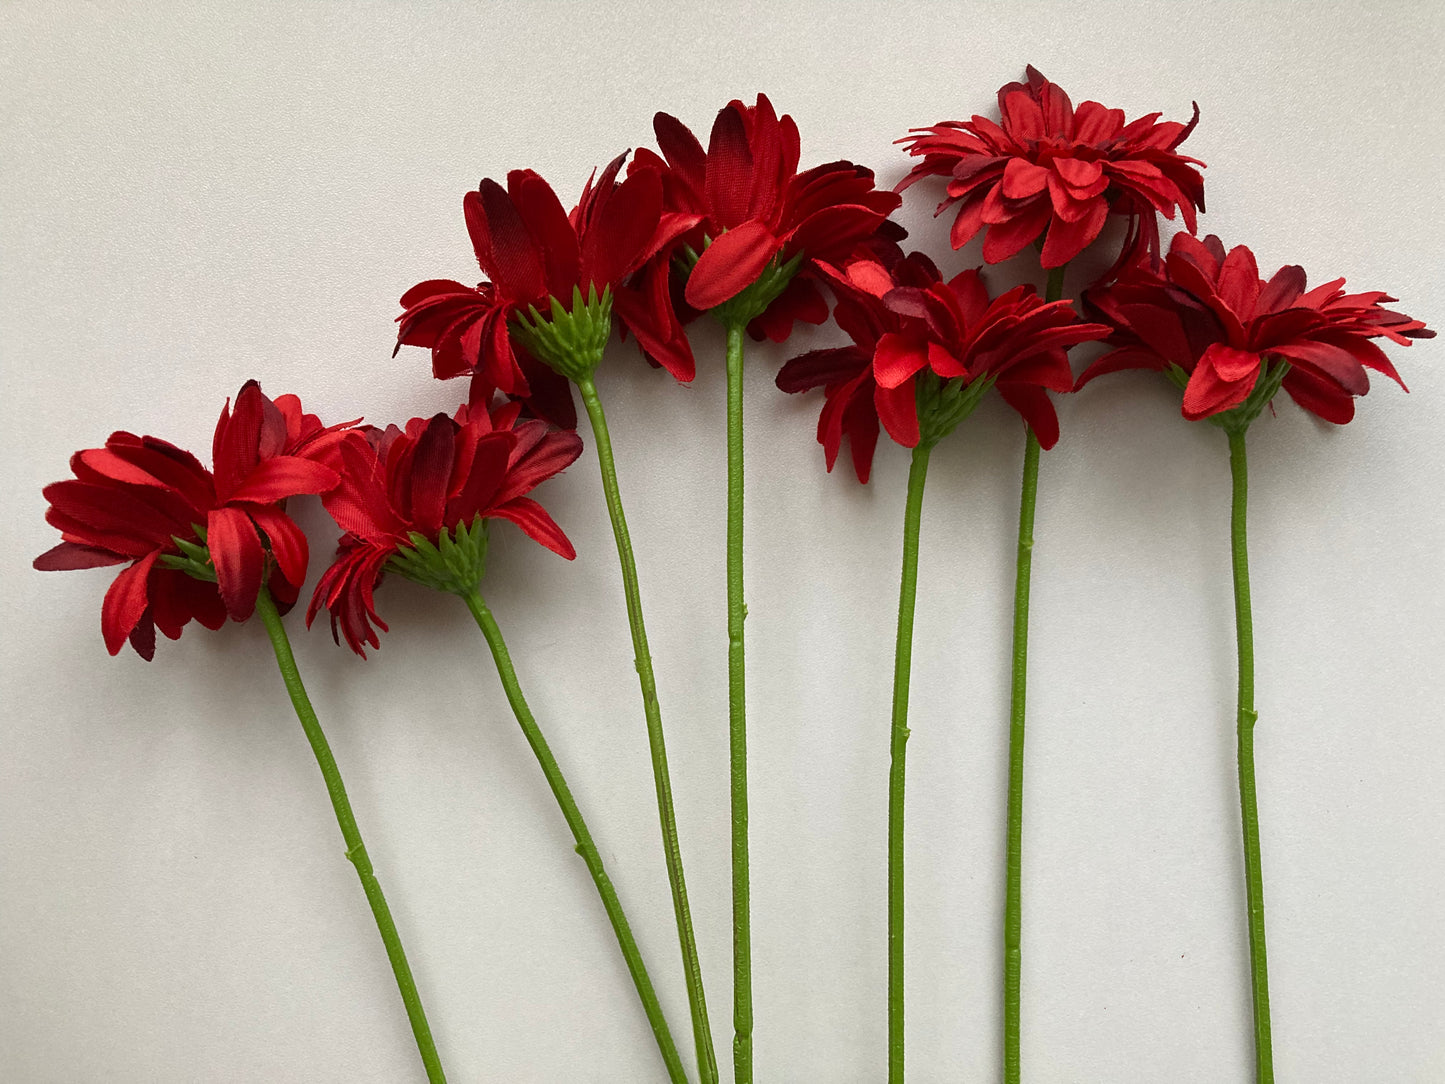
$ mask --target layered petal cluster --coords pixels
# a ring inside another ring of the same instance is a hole
[[[610,291],[619,312],[645,345],[653,344],[663,357],[677,354],[669,313],[650,309],[645,292],[618,290],[649,258],[696,224],[698,217],[663,209],[663,182],[656,169],[635,170],[619,182],[624,153],[589,180],[576,207],[568,214],[548,182],[531,170],[511,171],[505,188],[489,177],[463,199],[464,217],[477,261],[487,280],[475,287],[440,278],[419,283],[402,296],[398,344],[430,348],[436,378],[474,375],[473,403],[488,403],[494,390],[531,402],[537,413],[565,427],[575,427],[575,412],[565,380],[529,354],[513,334],[515,318],[534,308],[545,316],[554,298],[569,312],[576,298]]]
[[[1102,338],[1110,330],[1102,325],[1081,322],[1068,301],[1044,302],[1030,286],[1019,286],[991,300],[978,269],[965,271],[946,282],[927,258],[915,253],[890,267],[866,258],[827,271],[838,297],[837,321],[854,342],[854,347],[810,352],[787,362],[776,380],[781,390],[794,392],[822,386],[827,400],[817,430],[831,469],[843,434],[850,436],[858,478],[866,482],[879,421],[896,443],[913,448],[921,440],[920,412],[931,408],[920,392],[940,387],[970,387],[985,380],[1022,416],[1046,449],[1058,441],[1058,419],[1046,391],[1068,391],[1074,386],[1066,350],[1081,342]]]
[[[576,553],[555,520],[527,493],[575,461],[583,447],[577,434],[522,415],[522,404],[513,402],[489,410],[486,406],[465,405],[455,414],[412,419],[403,427],[353,429],[340,449],[341,482],[322,501],[343,532],[334,563],[322,575],[307,612],[308,626],[323,606],[330,611],[333,636],[364,657],[364,645],[380,647],[376,630],[388,628],[375,612],[374,591],[392,559],[416,549],[419,540],[431,546],[445,545],[489,518],[510,520],[536,541],[570,560]],[[476,582],[458,586],[468,591]]]
[[[1109,372],[1140,367],[1187,376],[1182,407],[1185,418],[1200,419],[1238,408],[1254,392],[1270,362],[1286,362],[1281,385],[1299,405],[1332,423],[1343,424],[1354,416],[1354,398],[1369,391],[1367,368],[1380,372],[1404,386],[1391,361],[1372,339],[1384,337],[1400,345],[1436,334],[1420,321],[1381,306],[1395,299],[1382,292],[1346,294],[1342,277],[1307,291],[1305,271],[1297,265],[1285,265],[1266,281],[1259,276],[1254,254],[1242,244],[1227,251],[1215,235],[1201,240],[1179,233],[1163,263],[1136,266],[1110,286],[1085,292],[1085,306],[1113,327],[1109,342],[1116,348],[1086,369],[1078,385]]]
[[[1115,268],[1126,266],[1144,253],[1157,254],[1161,245],[1155,211],[1172,219],[1177,208],[1190,234],[1196,230],[1196,211],[1204,211],[1202,163],[1176,151],[1198,122],[1198,107],[1189,123],[1161,122],[1156,112],[1126,123],[1123,112],[1088,100],[1075,109],[1066,93],[1030,66],[1026,83],[1009,83],[998,91],[1000,123],[976,115],[968,122],[951,121],[913,130],[903,141],[909,154],[921,158],[901,184],[900,190],[929,175],[950,178],[938,214],[956,203],[959,209],[951,230],[952,247],[959,249],[986,227],[982,256],[990,263],[1006,260],[1043,235],[1042,267],[1061,267],[1096,239],[1110,214],[1127,216],[1130,230]]]
[[[111,586],[102,607],[102,631],[108,651],[116,655],[127,639],[145,660],[154,657],[156,629],[175,640],[192,618],[211,629],[250,617],[264,581],[283,610],[293,605],[306,574],[308,553],[305,536],[283,509],[288,496],[323,493],[338,483],[339,445],[347,425],[324,427],[315,415],[305,414],[296,396],[266,397],[253,380],[222,411],[213,439],[213,470],[207,470],[196,457],[165,441],[122,431],[111,434],[103,448],[78,451],[70,462],[75,478],[46,486],[47,520],[61,531],[63,541],[34,561],[35,568],[50,571],[126,564]]]
[[[699,257],[682,291],[687,308],[694,312],[715,309],[754,283],[769,269],[793,260],[839,262],[876,236],[902,200],[894,193],[875,188],[873,171],[847,161],[832,162],[799,172],[800,136],[791,116],[778,116],[768,98],[760,93],[751,107],[735,99],[717,114],[706,151],[688,128],[669,114],[657,113],[653,125],[661,154],[638,150],[631,171],[657,171],[662,177],[667,208],[699,218],[696,227],[683,239]],[[809,275],[795,277],[749,328],[756,338],[785,339],[795,318],[818,324],[827,318],[827,304]],[[665,263],[671,254],[664,252],[656,259]]]

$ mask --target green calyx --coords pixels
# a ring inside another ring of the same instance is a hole
[[[920,434],[919,446],[930,449],[951,432],[972,413],[984,396],[994,385],[996,378],[990,375],[967,382],[962,376],[945,380],[926,369],[916,380],[918,414]]]
[[[1242,432],[1257,418],[1278,392],[1284,378],[1290,370],[1290,363],[1284,358],[1270,358],[1266,356],[1262,360],[1261,371],[1254,388],[1244,402],[1228,410],[1209,416],[1206,420],[1229,433]],[[1165,374],[1182,392],[1187,386],[1190,375],[1178,365],[1172,364],[1165,370]]]
[[[577,383],[590,378],[599,364],[610,336],[612,299],[609,285],[598,295],[595,284],[590,284],[585,300],[579,286],[574,286],[570,311],[555,296],[549,298],[549,312],[545,315],[529,305],[527,314],[515,313],[512,323],[513,331],[528,351],[555,371]]]
[[[452,593],[465,598],[474,592],[483,578],[488,544],[488,537],[485,519],[479,515],[470,526],[459,525],[452,531],[443,528],[434,543],[418,532],[409,532],[410,546],[401,547],[387,562],[387,570],[435,590]]]
[[[183,572],[196,579],[212,583],[218,582],[216,572],[206,542],[207,534],[204,526],[193,524],[193,528],[201,543],[182,539],[178,536],[172,536],[173,540],[181,552],[177,554],[162,554],[158,560],[163,567]]]
[[[745,326],[764,312],[784,291],[802,266],[803,254],[799,253],[785,262],[778,256],[770,261],[755,280],[736,294],[709,311],[726,327]],[[685,245],[677,260],[678,264],[686,274],[690,275],[700,255]],[[705,237],[704,250],[711,244],[711,239]]]

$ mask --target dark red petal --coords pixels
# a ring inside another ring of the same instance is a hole
[[[410,465],[411,478],[409,519],[418,531],[432,538],[442,527],[454,462],[457,425],[447,414],[436,414],[426,425],[416,445],[416,450]]]
[[[103,635],[109,655],[117,655],[147,610],[147,579],[161,552],[158,548],[120,572],[108,590],[103,602],[101,619]]]
[[[843,347],[815,350],[796,356],[783,364],[775,380],[776,386],[786,393],[798,393],[854,377],[871,362],[871,357],[856,347]]]
[[[1355,411],[1354,398],[1335,385],[1313,374],[1300,369],[1291,369],[1284,378],[1282,384],[1283,388],[1301,407],[1334,424],[1346,424],[1353,418]]]
[[[718,113],[711,133],[707,156],[706,179],[706,194],[713,222],[722,230],[731,230],[743,224],[747,217],[753,178],[753,156],[748,140],[745,122],[740,111],[729,104]]]
[[[211,510],[207,520],[207,544],[216,573],[219,589],[229,615],[236,621],[243,621],[251,617],[262,582],[262,574],[265,557],[256,528],[247,513],[238,508],[223,507]]]
[[[481,205],[489,232],[494,266],[491,270],[492,281],[509,299],[526,302],[542,298],[546,292],[545,278],[539,246],[529,232],[510,196],[499,184],[489,178],[483,180],[479,187]]]
[[[123,563],[131,559],[130,555],[123,554],[67,541],[63,541],[33,560],[33,568],[42,571],[73,570],[107,566]]]
[[[579,284],[580,258],[578,239],[566,212],[553,189],[542,177],[530,170],[520,170],[508,175],[508,188],[514,204],[528,231],[540,247],[544,266],[547,292],[569,303],[573,286]]]
[[[755,281],[781,247],[779,240],[765,224],[758,222],[747,222],[721,235],[702,254],[687,282],[685,297],[688,304],[699,310],[711,309],[728,300]]]

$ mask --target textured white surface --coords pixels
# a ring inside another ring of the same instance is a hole
[[[474,277],[459,199],[481,177],[531,165],[573,199],[591,167],[648,140],[656,108],[705,131],[726,99],[764,90],[801,125],[805,164],[851,156],[896,183],[906,162],[891,142],[910,126],[992,110],[994,90],[1032,61],[1078,99],[1203,121],[1184,149],[1207,162],[1208,228],[1278,264],[1396,293],[1404,310],[1445,326],[1441,10],[1413,4],[762,4],[665,14],[653,5],[343,4],[108,5],[30,2],[0,11],[0,415],[5,431],[0,711],[0,1078],[14,1082],[409,1081],[421,1076],[393,983],[309,753],[256,624],[162,642],[155,663],[105,655],[97,623],[107,572],[40,575],[27,566],[54,541],[39,490],[115,427],[159,434],[205,454],[219,405],[250,375],[331,418],[401,419],[452,407],[465,389],[430,381],[423,351],[390,357],[399,292],[428,276]],[[1249,1012],[1233,755],[1233,639],[1227,544],[1228,465],[1221,433],[1182,422],[1166,382],[1140,373],[1107,379],[1062,407],[1064,440],[1044,461],[1035,559],[1026,818],[1025,1062],[1028,1081],[1216,1083],[1249,1077]],[[1439,340],[1392,351],[1414,394],[1380,381],[1348,428],[1332,430],[1286,403],[1251,432],[1260,798],[1278,1077],[1313,1084],[1445,1080],[1445,789],[1442,425],[1445,367]],[[365,664],[292,618],[298,657],[339,759],[454,1081],[626,1082],[664,1079],[608,926],[462,605],[397,581],[380,595],[392,631]],[[885,1062],[884,825],[888,709],[906,454],[882,445],[872,485],[825,473],[812,435],[819,401],[784,398],[770,384],[782,358],[839,337],[826,329],[748,358],[748,634],[758,1080],[783,1084],[878,1082]],[[997,1078],[1009,616],[1021,432],[993,402],[937,451],[926,500],[909,759],[909,1080],[920,1083]],[[601,371],[641,573],[720,1063],[730,1048],[721,338],[698,326],[699,380],[684,390],[619,346]],[[616,563],[591,453],[541,493],[582,554],[570,565],[500,529],[487,588],[534,707],[594,827],[684,1048],[687,1022]],[[916,244],[953,269],[977,262],[977,246],[953,255],[922,187],[904,205]],[[320,556],[333,532],[318,506],[302,505]]]

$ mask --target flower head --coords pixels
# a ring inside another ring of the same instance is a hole
[[[75,478],[46,486],[47,520],[62,532],[63,541],[33,562],[38,570],[63,570],[126,564],[105,596],[101,629],[109,652],[116,655],[127,639],[143,658],[153,658],[156,628],[175,640],[192,617],[210,629],[250,617],[264,581],[284,609],[294,604],[309,560],[305,536],[284,511],[286,497],[323,492],[338,483],[338,446],[345,426],[324,427],[314,415],[304,414],[295,395],[269,400],[253,380],[222,411],[213,440],[213,472],[192,455],[165,441],[122,431],[111,434],[103,448],[78,451],[70,462]]]
[[[1176,152],[1198,121],[1198,107],[1189,123],[1160,122],[1155,112],[1126,123],[1123,112],[1089,100],[1074,108],[1067,94],[1030,65],[1026,83],[1009,83],[999,90],[1000,123],[976,115],[967,122],[950,121],[915,130],[902,140],[911,156],[921,157],[900,186],[900,190],[929,175],[950,177],[939,213],[958,203],[950,243],[959,249],[987,226],[982,256],[989,264],[1010,258],[1043,234],[1042,267],[1063,266],[1096,239],[1110,214],[1127,216],[1130,232],[1115,268],[1133,261],[1143,250],[1157,255],[1160,245],[1156,211],[1172,219],[1177,208],[1191,234],[1196,228],[1196,210],[1204,210],[1202,163]]]
[[[735,99],[717,114],[706,151],[690,130],[674,117],[658,112],[653,121],[661,156],[639,149],[631,171],[657,171],[662,178],[665,203],[668,209],[697,216],[696,226],[682,239],[696,259],[683,290],[685,305],[693,311],[722,310],[725,317],[750,324],[754,336],[783,340],[795,318],[819,324],[828,316],[826,303],[810,279],[794,277],[811,261],[840,261],[883,229],[886,218],[902,202],[896,194],[875,188],[872,170],[841,160],[798,172],[800,140],[796,124],[789,115],[778,116],[766,95],[759,94],[753,107]],[[672,253],[663,251],[655,259],[669,261]],[[739,309],[735,314],[723,308],[731,302]]]
[[[916,253],[887,266],[870,258],[855,259],[841,268],[825,267],[839,301],[834,315],[854,346],[804,353],[785,364],[776,381],[783,391],[796,392],[822,386],[826,397],[817,432],[831,471],[843,435],[849,435],[858,479],[866,482],[880,422],[896,442],[907,447],[935,444],[970,413],[984,393],[993,387],[1024,419],[1046,449],[1058,440],[1058,421],[1046,390],[1069,391],[1074,384],[1066,349],[1108,333],[1103,325],[1081,323],[1068,301],[1044,302],[1030,286],[1018,286],[991,300],[977,268],[945,281],[929,259]]]
[[[1381,292],[1345,294],[1343,277],[1307,291],[1305,271],[1297,265],[1283,266],[1267,281],[1260,278],[1253,252],[1241,245],[1227,251],[1213,234],[1202,241],[1181,233],[1174,238],[1166,261],[1132,268],[1114,284],[1085,293],[1085,304],[1114,330],[1108,341],[1116,348],[1087,368],[1078,385],[1108,372],[1137,367],[1165,372],[1184,387],[1182,414],[1192,420],[1221,415],[1248,424],[1282,386],[1299,405],[1329,421],[1342,425],[1354,416],[1354,398],[1368,391],[1367,368],[1380,372],[1404,386],[1392,363],[1371,339],[1385,337],[1400,345],[1436,334],[1422,322],[1380,306],[1395,299]]]
[[[531,170],[511,171],[505,188],[489,177],[463,199],[463,212],[477,261],[487,279],[475,288],[450,280],[427,280],[403,294],[398,343],[430,348],[436,378],[474,375],[473,403],[489,403],[493,390],[531,402],[535,412],[565,427],[575,427],[576,415],[565,380],[552,370],[574,359],[534,356],[538,343],[524,334],[529,324],[558,322],[592,303],[591,315],[603,322],[601,338],[605,343],[613,303],[644,344],[654,340],[665,354],[671,328],[652,313],[636,290],[619,297],[619,289],[654,253],[695,224],[697,217],[663,210],[662,180],[656,170],[637,170],[618,182],[624,153],[588,182],[576,207],[568,214],[548,182]],[[595,366],[601,348],[580,363]]]
[[[409,420],[404,430],[397,427],[355,429],[340,448],[341,480],[322,502],[344,532],[335,562],[321,576],[307,612],[308,626],[323,606],[330,610],[333,636],[364,656],[364,645],[380,647],[375,627],[387,629],[374,608],[374,588],[388,569],[438,589],[465,594],[475,589],[483,572],[487,540],[486,519],[509,519],[539,543],[571,560],[575,555],[572,545],[548,513],[525,494],[575,461],[583,446],[576,433],[521,416],[521,404],[510,403],[491,411],[484,407],[462,406],[454,417],[443,414]]]

